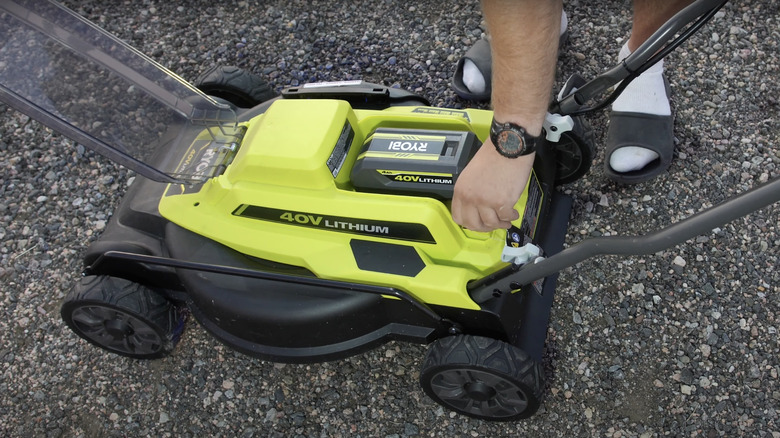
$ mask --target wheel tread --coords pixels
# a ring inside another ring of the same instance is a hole
[[[421,376],[421,383],[426,392],[430,395],[429,389],[424,382],[432,372],[441,367],[463,365],[494,371],[498,371],[517,380],[530,389],[534,399],[526,410],[519,414],[508,418],[488,418],[503,421],[530,417],[536,411],[543,396],[545,385],[544,369],[542,364],[534,360],[524,351],[500,340],[485,337],[466,335],[458,335],[440,339],[431,345],[423,362]],[[462,413],[470,415],[467,411]]]
[[[258,76],[234,66],[214,66],[200,75],[195,82],[196,87],[205,93],[224,98],[239,107],[252,107],[277,96],[270,84]]]
[[[92,343],[115,353],[138,358],[156,358],[165,356],[171,353],[180,339],[186,317],[186,312],[166,299],[163,295],[141,284],[118,278],[106,276],[90,276],[82,279],[68,294],[62,304],[61,313],[67,325],[78,334]],[[108,348],[96,341],[83,336],[71,319],[74,310],[81,305],[92,305],[92,304],[115,307],[121,310],[133,313],[152,324],[160,328],[165,335],[160,350],[150,355],[137,355]]]

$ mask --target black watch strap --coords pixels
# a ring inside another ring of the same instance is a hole
[[[493,118],[490,129],[490,138],[496,149],[502,156],[509,158],[515,158],[533,153],[536,151],[537,142],[540,137],[531,135],[521,126],[510,122],[500,123]]]

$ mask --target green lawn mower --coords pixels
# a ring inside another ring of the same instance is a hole
[[[534,415],[546,389],[542,357],[558,271],[596,254],[646,254],[670,246],[779,200],[778,180],[647,237],[591,239],[562,251],[573,200],[554,188],[586,175],[593,157],[592,132],[581,116],[607,104],[588,105],[617,83],[614,93],[697,30],[725,1],[697,1],[674,18],[622,64],[591,81],[572,77],[552,105],[545,125],[546,143],[538,152],[533,174],[516,208],[522,215],[510,229],[479,234],[454,224],[449,209],[454,181],[489,133],[491,111],[436,108],[414,93],[365,82],[318,83],[287,89],[278,97],[262,79],[231,66],[209,69],[192,86],[142,54],[54,2],[13,0],[0,3],[0,63],[18,67],[0,69],[0,100],[79,143],[137,172],[137,176],[102,234],[85,253],[83,276],[62,302],[61,317],[77,335],[109,352],[145,360],[170,355],[180,338],[188,314],[220,341],[246,354],[273,361],[300,363],[341,359],[392,340],[430,344],[419,375],[422,388],[436,402],[459,413],[488,420],[513,420]]]

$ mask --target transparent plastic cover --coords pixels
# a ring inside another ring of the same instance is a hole
[[[187,175],[178,158],[165,156],[161,149],[169,150],[181,141],[189,142],[205,133],[218,138],[221,143],[231,143],[231,134],[237,131],[235,113],[227,106],[218,103],[157,63],[63,6],[49,1],[33,0],[3,0],[0,4],[0,99],[63,134],[151,179],[169,182],[200,180],[210,175],[201,169],[195,174]]]

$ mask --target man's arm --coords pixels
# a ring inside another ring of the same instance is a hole
[[[492,99],[495,119],[500,122],[511,122],[519,125],[535,136],[541,133],[554,79],[562,11],[562,2],[558,0],[482,0],[482,7],[491,37],[492,60],[493,64]],[[513,158],[507,158],[499,154],[489,138],[460,175],[455,186],[452,207],[453,220],[470,230],[483,231],[509,227],[520,215],[513,207],[524,190],[533,164],[534,154]]]

